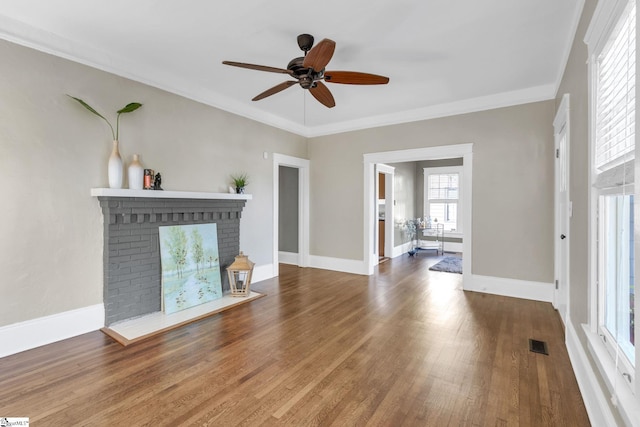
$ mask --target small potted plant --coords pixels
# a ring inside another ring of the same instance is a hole
[[[246,186],[248,185],[248,175],[244,173],[240,174],[231,176],[237,194],[243,194]]]

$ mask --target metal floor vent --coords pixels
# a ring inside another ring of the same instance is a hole
[[[529,339],[529,349],[531,352],[538,353],[546,355],[548,355],[547,344],[546,342],[532,339]]]

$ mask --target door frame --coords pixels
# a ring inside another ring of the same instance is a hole
[[[555,285],[553,301],[553,305],[559,313],[562,321],[566,325],[567,317],[569,313],[570,295],[570,243],[571,239],[570,226],[571,211],[570,190],[570,94],[564,94],[553,122],[554,130],[554,237],[554,277]],[[566,187],[564,204],[565,210],[561,210],[560,177],[561,165],[565,171]],[[564,134],[565,140],[565,152],[560,154],[560,140]],[[565,239],[560,238],[561,233],[565,235]],[[559,164],[564,160],[564,165]],[[564,218],[566,223],[562,224]]]
[[[395,168],[385,164],[375,164],[375,187],[374,194],[379,196],[379,187],[378,174],[385,174],[385,226],[384,230],[385,238],[385,245],[384,249],[386,257],[391,258],[393,254],[394,240],[393,226],[394,216],[394,208],[393,203],[394,197],[394,184]],[[376,265],[379,263],[379,253],[378,249],[379,233],[379,229],[376,225],[374,228],[374,261]],[[376,198],[374,205],[375,210],[374,214],[376,218],[379,218],[379,199]]]
[[[309,214],[309,174],[310,162],[309,160],[276,153],[273,153],[273,223],[272,227],[273,233],[273,276],[279,276],[279,170],[280,166],[292,167],[298,169],[298,267],[307,267],[309,264],[309,229],[310,225]]]
[[[376,163],[388,163],[411,162],[426,160],[434,160],[463,157],[463,185],[465,190],[463,194],[464,199],[463,226],[464,231],[463,246],[463,288],[470,286],[472,274],[472,181],[473,143],[429,147],[396,151],[369,153],[363,154],[364,192],[364,227],[363,234],[364,238],[363,251],[364,267],[368,275],[373,274],[377,259],[375,252],[373,234],[372,230],[377,220],[374,216],[375,211],[374,207],[376,182],[375,167]]]

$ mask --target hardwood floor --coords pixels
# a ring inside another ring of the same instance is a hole
[[[265,425],[406,426],[589,426],[589,421],[565,350],[561,323],[551,304],[461,291],[461,275],[428,271],[438,257],[400,257],[381,264],[373,277],[281,265],[281,278],[257,283],[251,288],[268,296],[228,311],[125,348],[98,331],[0,359],[0,416],[28,417],[34,426],[178,425],[243,426]],[[529,337],[548,342],[549,356],[533,353],[528,348]]]

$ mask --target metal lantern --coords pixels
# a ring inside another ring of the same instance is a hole
[[[250,286],[253,269],[255,264],[241,251],[239,255],[235,257],[235,260],[227,269],[229,279],[231,294],[233,296],[248,296],[250,292]]]

